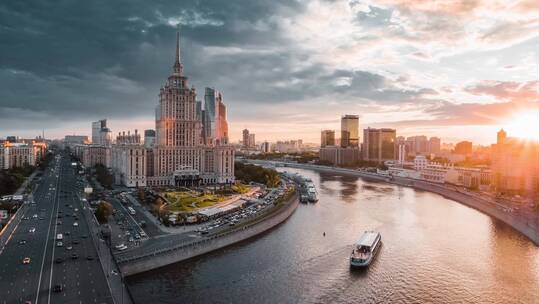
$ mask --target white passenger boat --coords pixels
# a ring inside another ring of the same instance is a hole
[[[355,245],[350,257],[350,265],[353,267],[367,267],[372,261],[375,257],[378,251],[381,246],[381,237],[380,233],[373,231],[366,231]]]
[[[306,190],[306,195],[309,202],[317,202],[318,200],[316,188],[314,184],[311,179],[306,178],[304,181],[304,186]]]

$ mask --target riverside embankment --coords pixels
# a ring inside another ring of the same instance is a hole
[[[151,252],[148,252],[140,256],[127,259],[117,259],[117,262],[123,276],[129,276],[151,270],[182,261],[219,249],[229,246],[256,236],[271,229],[280,224],[290,217],[297,207],[299,203],[298,194],[294,194],[288,201],[284,202],[279,206],[249,223],[224,232],[209,236],[169,248],[165,248]]]
[[[314,170],[319,171],[357,176],[370,180],[390,183],[435,193],[475,209],[499,220],[505,223],[521,233],[531,240],[535,245],[539,246],[539,216],[515,211],[494,202],[490,197],[484,197],[477,193],[471,192],[464,192],[453,187],[448,187],[441,184],[430,183],[425,181],[399,177],[390,177],[357,170],[307,164],[267,161],[249,160],[249,162],[263,164],[270,164],[276,166],[280,166]]]

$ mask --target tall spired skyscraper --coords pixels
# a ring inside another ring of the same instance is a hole
[[[196,89],[188,86],[188,79],[184,74],[180,54],[180,36],[177,32],[176,54],[172,73],[160,90],[159,97],[159,103],[156,108],[156,140],[154,149],[149,154],[153,159],[154,176],[148,177],[148,184],[153,186],[176,185],[185,185],[205,183],[230,183],[234,181],[234,150],[226,141],[209,144],[203,142],[201,114],[197,115]]]
[[[159,96],[159,103],[156,109],[156,119],[157,145],[164,147],[195,147],[201,145],[201,122],[196,115],[196,89],[188,87],[188,78],[183,75],[183,66],[180,59],[179,36],[178,32],[177,38],[175,62],[173,66],[173,73],[169,77],[165,85],[161,88]]]

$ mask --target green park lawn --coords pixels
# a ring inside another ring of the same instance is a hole
[[[202,193],[195,191],[168,191],[163,194],[169,203],[166,208],[172,212],[195,212],[197,209],[209,207],[226,200],[232,196],[228,195],[207,193]],[[232,186],[232,190],[236,193],[242,194],[250,191],[252,187],[239,183]]]
[[[168,192],[164,194],[165,198],[171,203],[167,207],[170,211],[191,212],[197,209],[211,206],[219,202],[221,202],[227,199],[227,197],[222,195],[212,194],[202,194],[197,192],[181,191],[175,192]]]

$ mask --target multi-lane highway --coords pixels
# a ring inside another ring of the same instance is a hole
[[[113,303],[109,287],[99,260],[96,249],[89,235],[90,231],[81,209],[84,208],[79,198],[82,187],[67,156],[57,156],[45,171],[38,186],[33,194],[33,199],[0,256],[0,303]],[[61,240],[57,239],[59,234],[62,234]]]

